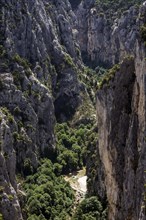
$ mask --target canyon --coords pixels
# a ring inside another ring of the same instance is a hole
[[[146,2],[137,0],[117,5],[121,11],[116,8],[106,7],[94,0],[73,1],[63,0],[34,0],[30,1],[0,0],[0,6],[0,215],[0,219],[9,220],[10,215],[13,220],[20,220],[27,219],[27,214],[23,212],[22,208],[25,202],[25,193],[18,178],[19,174],[24,178],[29,175],[36,172],[40,164],[40,158],[47,158],[53,161],[56,156],[57,136],[54,129],[57,123],[68,123],[72,129],[81,124],[94,126],[90,129],[90,136],[94,133],[97,138],[96,144],[88,143],[86,160],[87,174],[87,191],[90,196],[97,196],[103,204],[107,199],[108,209],[108,220],[145,220],[145,188],[146,178],[145,174],[146,166],[146,145],[145,141],[146,131],[145,105],[146,101],[146,53],[145,45],[146,39],[145,29],[146,19]],[[117,4],[116,0],[113,5]]]

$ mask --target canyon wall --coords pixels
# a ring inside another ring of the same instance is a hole
[[[78,68],[81,68],[81,61],[78,44],[76,42],[76,30],[72,28],[75,16],[68,1],[55,0],[48,1],[36,0],[30,1],[2,0],[0,3],[0,93],[0,212],[5,220],[9,220],[10,215],[13,220],[23,219],[20,205],[24,202],[25,196],[20,189],[19,177],[16,183],[16,174],[28,175],[35,171],[38,165],[39,157],[45,157],[52,158],[54,154],[55,144],[54,128],[56,119],[59,121],[65,121],[72,116],[81,102],[80,93],[80,84],[77,78],[77,74]]]
[[[113,10],[109,8],[105,10],[98,7],[95,0],[89,1],[86,0],[81,2],[81,3],[75,11],[77,17],[77,21],[76,26],[78,30],[80,46],[84,62],[93,67],[102,66],[109,67],[116,63],[120,62],[127,54],[131,54],[136,56],[136,42],[140,37],[139,31],[141,26],[145,20],[145,5],[141,6],[135,5],[128,7],[129,2],[125,3],[128,10],[122,11],[122,7]],[[116,6],[116,1],[112,4]],[[121,12],[118,12],[119,9]],[[137,1],[138,3],[141,1]]]
[[[139,58],[138,54],[135,61],[129,58],[123,61],[119,71],[115,74],[114,79],[107,84],[103,85],[103,88],[97,92],[97,116],[99,132],[99,148],[100,156],[104,166],[105,174],[105,183],[109,208],[109,220],[116,219],[129,219],[133,220],[140,219],[145,219],[145,203],[144,199],[145,193],[145,184],[146,148],[144,134],[145,136],[145,94],[144,89],[145,85],[144,81],[145,77],[145,70],[146,64],[144,59]]]
[[[94,67],[101,65],[105,67],[121,62],[119,71],[115,73],[110,81],[105,83],[97,93],[97,115],[99,138],[97,152],[98,166],[94,175],[94,183],[89,190],[103,199],[106,193],[109,206],[109,220],[145,220],[145,214],[145,155],[145,78],[145,70],[146,66],[144,46],[140,34],[140,30],[145,21],[146,3],[139,7],[133,6],[119,17],[115,14],[109,20],[106,14],[99,13],[94,0],[90,0],[71,2],[74,6],[74,13],[68,0],[35,0],[31,1],[1,0],[0,6],[0,123],[0,212],[6,220],[11,216],[14,220],[23,219],[21,205],[24,201],[25,196],[20,187],[19,178],[14,174],[28,175],[35,171],[40,157],[52,158],[54,154],[55,144],[54,126],[56,121],[63,122],[71,119],[80,105],[85,101],[81,95],[87,93],[84,83],[80,82],[84,71],[81,55],[86,63]],[[87,165],[87,173],[89,173],[90,161]],[[124,59],[128,54],[134,57],[129,57]],[[84,77],[88,79],[89,75]]]
[[[136,220],[145,219],[145,171],[146,165],[145,160],[146,155],[145,134],[145,105],[146,101],[145,92],[145,71],[146,67],[145,56],[145,48],[141,34],[141,27],[145,24],[146,6],[145,2],[139,7],[135,5],[131,7],[119,17],[116,12],[109,18],[106,13],[99,13],[94,1],[83,1],[75,12],[78,18],[78,22],[79,40],[84,61],[93,67],[100,66],[109,67],[120,62],[120,69],[101,84],[100,88],[97,92],[97,100],[96,104],[97,114],[98,136],[97,155],[98,163],[100,167],[95,167],[96,172],[92,180],[92,185],[89,190],[91,194],[96,193],[101,199],[105,199],[104,188],[106,188],[107,200],[109,205],[108,220]],[[91,161],[87,165],[87,173],[90,171]],[[100,161],[98,157],[98,150],[99,150]]]

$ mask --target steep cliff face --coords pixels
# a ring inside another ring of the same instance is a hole
[[[5,37],[4,45],[7,49],[7,53],[12,57],[17,53],[21,57],[25,58],[32,64],[32,68],[36,77],[44,84],[48,85],[49,82],[52,81],[51,85],[54,98],[55,96],[55,106],[56,114],[59,119],[71,116],[72,112],[78,106],[79,98],[79,85],[77,79],[77,71],[76,67],[80,65],[79,48],[75,40],[76,36],[75,34],[76,30],[73,29],[73,22],[75,18],[68,1],[30,1],[25,1],[22,3],[14,1],[2,1],[1,6],[1,24],[4,28],[4,39]],[[71,102],[63,102],[66,108],[62,109],[60,102],[67,98]],[[75,67],[74,62],[78,64]]]
[[[140,7],[133,2],[127,1],[125,4],[124,2],[120,5],[114,8],[114,5],[120,1],[116,1],[110,5],[102,8],[94,1],[82,1],[78,8],[75,12],[78,18],[76,27],[77,27],[79,34],[79,39],[81,50],[83,56],[83,60],[88,64],[94,67],[99,65],[108,66],[108,67],[122,60],[127,54],[131,54],[136,55],[136,41],[139,37],[139,29],[144,19],[145,10],[145,6]],[[141,1],[135,1],[135,3],[141,3]],[[101,3],[102,6],[102,0]]]
[[[109,220],[144,220],[145,202],[145,153],[145,74],[146,62],[140,35],[140,27],[145,22],[146,4],[139,7],[133,6],[123,14],[104,14],[100,12],[94,0],[75,1],[61,0],[26,0],[22,1],[10,0],[1,0],[0,5],[0,120],[0,212],[5,220],[9,220],[10,215],[13,220],[23,219],[20,204],[25,196],[21,190],[15,176],[17,172],[27,176],[37,169],[40,157],[53,157],[55,148],[55,139],[54,130],[55,120],[62,122],[69,120],[74,116],[74,123],[86,123],[94,121],[94,108],[89,96],[93,97],[95,89],[91,88],[97,84],[97,78],[84,67],[81,60],[81,52],[86,63],[95,66],[100,65],[109,66],[122,61],[127,54],[133,55],[134,59],[129,58],[122,63],[120,69],[113,76],[111,82],[102,83],[102,87],[97,94],[97,115],[99,134],[99,140],[98,147],[92,151],[94,144],[88,144],[89,149],[87,164],[87,173],[90,177],[92,169],[92,176],[89,186],[89,195],[97,194],[103,199],[107,193],[109,208]],[[80,111],[84,117],[80,117]],[[92,164],[93,169],[89,168]]]
[[[99,134],[98,138],[99,142],[97,147],[96,154],[98,158],[98,149],[101,161],[97,159],[99,166],[95,165],[94,161],[87,163],[87,172],[89,176],[93,164],[94,170],[94,177],[91,178],[92,182],[89,186],[89,193],[98,195],[103,199],[105,195],[104,192],[104,187],[106,187],[107,199],[109,206],[109,214],[108,219],[114,220],[115,219],[127,220],[145,219],[145,206],[144,202],[145,188],[145,152],[146,148],[145,143],[145,60],[145,54],[140,33],[141,28],[145,22],[146,5],[144,2],[140,7],[132,6],[125,12],[121,15],[114,11],[112,15],[108,10],[99,10],[94,1],[92,2],[83,1],[75,12],[78,18],[78,23],[79,39],[84,61],[89,64],[95,66],[100,65],[105,67],[110,66],[116,63],[121,62],[120,70],[115,74],[108,76],[102,84],[101,88],[97,93],[97,101],[96,105],[97,111],[98,130]],[[123,62],[121,61],[128,55],[133,55],[133,61],[129,58]]]
[[[128,219],[134,220],[139,219],[145,219],[145,206],[144,201],[145,191],[144,187],[145,181],[146,147],[144,138],[145,130],[145,88],[145,59],[140,56],[138,47],[136,60],[130,59],[124,60],[121,65],[120,70],[115,74],[114,79],[107,84],[103,85],[103,88],[97,92],[97,116],[99,132],[99,148],[100,156],[104,166],[105,172],[105,182],[107,195],[109,206],[109,220],[115,219],[119,220]]]
[[[38,167],[38,159],[41,157],[51,157],[54,152],[55,146],[54,128],[55,122],[55,115],[58,121],[65,121],[75,113],[76,109],[81,101],[80,94],[80,84],[77,78],[77,68],[81,68],[81,61],[78,44],[76,42],[76,30],[73,29],[74,14],[68,1],[44,1],[23,1],[23,2],[12,0],[11,1],[3,0],[0,3],[0,27],[1,31],[0,36],[0,137],[0,158],[0,212],[5,220],[8,220],[10,216],[14,220],[22,219],[22,214],[19,203],[18,194],[21,198],[22,193],[17,184],[15,175],[17,171],[24,175],[30,174]]]
[[[9,219],[10,214],[13,219],[23,219],[22,216],[19,201],[17,195],[17,186],[15,178],[16,164],[16,152],[14,148],[13,141],[13,133],[11,132],[15,132],[17,129],[17,125],[15,121],[8,122],[10,121],[7,117],[7,113],[1,110],[0,115],[1,124],[0,125],[0,138],[1,142],[0,161],[0,196],[1,200],[0,207],[0,212],[3,213],[3,218],[5,219]]]

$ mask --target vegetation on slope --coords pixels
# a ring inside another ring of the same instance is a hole
[[[125,1],[121,0],[96,0],[95,3],[97,7],[105,11],[108,10],[116,12],[117,10],[120,11],[120,10],[123,11],[130,9],[128,8],[134,5],[140,5],[142,1],[140,0],[129,0]]]
[[[87,158],[92,157],[96,157],[97,129],[93,115],[95,115],[95,110],[94,106],[95,102],[95,94],[97,87],[97,81],[99,77],[96,72],[91,70],[88,68],[84,68],[82,73],[80,71],[78,76],[80,81],[83,85],[83,89],[82,94],[83,102],[77,110],[72,120],[65,123],[57,123],[55,127],[56,145],[56,151],[54,155],[49,157],[49,159],[40,160],[40,165],[35,173],[31,171],[31,163],[27,163],[27,172],[25,174],[29,175],[24,182],[23,187],[26,193],[26,203],[23,208],[25,210],[24,214],[28,220],[52,219],[53,220],[66,220],[71,219],[73,214],[73,219],[94,219],[99,215],[102,216],[103,209],[101,204],[96,197],[95,199],[100,205],[98,206],[94,205],[94,210],[90,210],[90,213],[86,213],[84,206],[92,206],[92,199],[87,198],[83,201],[83,205],[77,210],[77,214],[74,215],[74,194],[69,184],[64,181],[63,176],[70,173],[75,172],[86,166]],[[96,164],[92,164],[91,170],[91,174],[88,179],[88,183],[92,182],[93,174]],[[83,215],[79,218],[79,214],[82,209]]]
[[[98,85],[99,89],[100,89],[104,86],[102,85],[106,85],[104,84],[108,85],[109,81],[114,78],[115,73],[118,71],[119,71],[120,67],[120,66],[121,65],[117,64],[115,65],[104,74],[100,79]]]
[[[71,218],[74,205],[74,193],[69,184],[63,180],[63,175],[79,170],[86,165],[86,160],[89,156],[96,157],[95,153],[97,138],[97,129],[94,123],[94,120],[89,120],[95,110],[92,105],[95,104],[95,94],[97,86],[97,76],[95,72],[85,67],[83,72],[79,74],[80,81],[84,84],[84,88],[86,91],[86,97],[84,89],[82,92],[83,96],[83,106],[79,109],[80,115],[84,116],[83,123],[79,122],[78,124],[74,125],[71,123],[56,124],[55,132],[57,143],[56,151],[54,157],[50,157],[51,160],[47,159],[40,160],[40,164],[36,171],[33,169],[33,165],[30,159],[28,158],[21,162],[22,166],[21,170],[26,179],[23,184],[23,188],[26,193],[26,199],[25,204],[22,205],[24,217],[24,219],[33,220],[67,220]],[[22,85],[26,74],[26,80],[32,73],[32,67],[28,61],[16,54],[11,59],[7,57],[3,44],[1,42],[0,51],[0,57],[3,62],[0,66],[1,71],[7,72],[9,69],[14,71],[12,71],[14,82],[18,90],[22,91],[29,102],[29,98],[41,99],[40,93],[32,90],[31,86],[27,89],[23,89]],[[72,219],[97,219],[98,216],[103,217],[103,207],[97,198],[87,198],[82,203],[77,210],[77,212]],[[18,122],[18,132],[13,133],[15,144],[22,142],[22,146],[24,146],[24,139],[20,132],[21,128],[25,129],[25,127],[20,119]],[[74,66],[70,56],[66,56],[64,62],[69,66]],[[19,66],[23,67],[25,74],[23,75],[17,70],[13,66]],[[20,113],[19,107],[15,107],[16,119]],[[33,129],[31,123],[28,128]],[[94,149],[91,156],[91,148]],[[88,113],[88,118],[86,117],[86,113]],[[12,120],[10,116],[8,120]],[[18,166],[16,170],[20,170]],[[90,176],[88,180],[90,183]]]
[[[146,24],[145,24],[141,26],[140,29],[140,33],[143,43],[144,41],[144,45],[146,48]]]
[[[140,6],[141,2],[141,0],[129,0],[125,1],[121,0],[111,0],[113,1],[107,0],[96,0],[95,2],[95,6],[100,17],[102,16],[102,17],[106,16],[107,21],[110,25],[112,23],[110,22],[116,19],[121,17],[122,15],[126,15],[128,9],[133,6],[136,8],[138,8]]]
[[[68,219],[72,216],[72,212],[74,204],[74,193],[68,183],[65,182],[62,175],[82,169],[82,167],[86,165],[86,159],[90,156],[90,148],[95,149],[97,140],[97,129],[94,123],[95,122],[92,116],[95,112],[93,105],[95,102],[94,96],[96,91],[95,87],[97,86],[97,77],[95,72],[85,67],[83,76],[80,72],[79,74],[80,81],[84,84],[84,88],[87,92],[83,91],[83,101],[82,106],[79,110],[79,115],[84,117],[84,119],[78,123],[73,125],[72,122],[56,124],[55,132],[56,138],[56,150],[55,155],[49,157],[52,161],[48,159],[40,160],[40,165],[37,170],[34,170],[31,162],[29,158],[26,158],[23,164],[23,168],[21,170],[26,179],[23,184],[23,188],[26,193],[26,202],[22,205],[24,217],[24,219],[33,220],[60,219],[58,220]],[[29,62],[17,54],[10,60],[9,60],[8,67],[4,69],[10,68],[10,64],[16,63],[24,67],[27,76],[32,75]],[[22,84],[24,76],[20,74],[16,69],[12,73],[14,80],[14,84],[25,94],[28,99],[31,95],[31,91],[23,91]],[[14,132],[13,136],[16,143],[19,142],[24,141],[21,133]],[[7,59],[7,55],[2,45],[0,48],[0,56],[6,63]],[[17,106],[14,113],[16,117],[20,114],[20,110]],[[20,121],[18,124],[20,128],[24,125]],[[78,121],[77,117],[76,121]]]

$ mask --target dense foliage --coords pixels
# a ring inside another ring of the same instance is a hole
[[[95,127],[91,124],[84,125],[82,124],[78,126],[80,127],[72,127],[67,124],[68,123],[64,123],[62,124],[57,124],[56,128],[57,142],[57,156],[56,163],[53,165],[56,167],[55,171],[57,175],[72,172],[81,169],[85,164],[86,163],[87,149],[92,145],[96,146],[96,142],[97,140],[96,136],[96,132],[93,128]]]
[[[28,176],[24,184],[24,189],[27,195],[26,204],[24,208],[25,211],[28,215],[28,220],[43,220],[47,219],[54,220],[65,220],[70,218],[68,217],[72,215],[73,206],[74,202],[74,193],[68,183],[63,180],[62,174],[67,174],[71,172],[76,171],[82,168],[86,163],[86,158],[89,156],[90,152],[89,150],[91,146],[95,150],[97,141],[96,136],[96,127],[91,124],[84,125],[82,124],[76,127],[72,127],[68,123],[56,124],[55,132],[57,137],[57,147],[56,158],[52,162],[48,159],[40,160],[40,166],[35,174]]]
[[[73,191],[70,186],[69,183],[64,180],[63,177],[57,177],[54,172],[55,167],[50,160],[46,159],[42,161],[42,166],[38,167],[37,171],[34,175],[28,176],[26,181],[24,185],[24,188],[27,194],[27,197],[25,209],[26,214],[28,214],[28,220],[64,220],[68,219],[71,214],[71,211],[73,207],[74,199],[74,195]]]
[[[56,168],[50,160],[46,159],[41,161],[42,164],[38,167],[37,171],[34,175],[28,176],[24,184],[24,188],[27,194],[25,206],[23,210],[25,215],[26,215],[28,220],[66,220],[70,219],[75,220],[104,220],[107,218],[107,214],[106,210],[102,205],[98,198],[94,196],[89,198],[84,199],[79,205],[75,213],[72,212],[74,204],[74,193],[69,184],[69,183],[64,180],[62,176],[58,177],[55,175],[54,171]]]
[[[106,209],[104,209],[102,205],[99,201],[97,197],[94,196],[83,200],[79,205],[73,218],[73,220],[98,220],[96,219],[101,220],[106,220],[107,218],[107,213]]]

